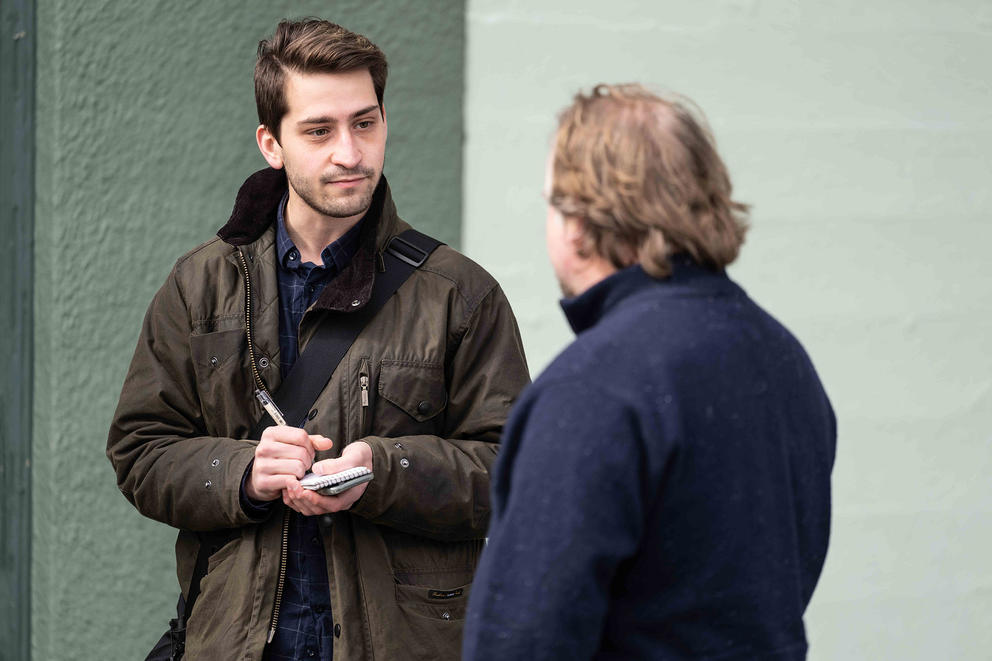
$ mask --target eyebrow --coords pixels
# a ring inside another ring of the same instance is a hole
[[[338,122],[335,118],[324,116],[319,117],[313,117],[304,119],[299,121],[298,125],[331,124]],[[348,119],[354,119],[371,112],[379,109],[379,105],[375,104],[359,110],[353,113]]]

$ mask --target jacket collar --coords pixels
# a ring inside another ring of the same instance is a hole
[[[341,271],[330,286],[326,287],[314,305],[314,309],[342,311],[355,311],[361,309],[369,300],[376,271],[383,268],[382,253],[391,238],[409,227],[397,215],[387,181],[383,175],[376,188],[370,208],[362,225],[358,248],[348,266]],[[257,242],[273,226],[279,205],[288,188],[285,171],[266,168],[249,176],[239,190],[230,219],[216,234],[227,243],[238,248]]]
[[[742,292],[727,276],[724,271],[715,271],[698,264],[686,253],[679,253],[670,257],[672,272],[668,278],[661,280],[649,276],[640,265],[634,265],[621,270],[603,279],[578,296],[561,300],[560,304],[573,331],[578,334],[594,326],[626,300],[643,291],[658,287],[680,287],[715,295],[729,293],[735,291]]]

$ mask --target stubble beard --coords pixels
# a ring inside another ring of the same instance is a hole
[[[287,177],[290,184],[299,196],[309,207],[326,216],[334,218],[348,218],[364,213],[369,208],[381,174],[372,168],[358,168],[351,170],[344,170],[322,177],[319,182],[319,187],[315,187],[306,179],[294,177],[287,170]],[[349,176],[362,176],[366,178],[361,188],[343,190],[338,198],[323,194],[323,187],[330,185],[334,179],[340,179]]]

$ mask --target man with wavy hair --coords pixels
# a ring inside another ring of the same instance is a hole
[[[829,533],[831,472],[837,435],[834,414],[812,364],[799,342],[746,295],[723,271],[737,256],[745,234],[747,206],[732,200],[729,175],[704,124],[685,100],[660,98],[638,85],[598,86],[562,113],[548,165],[547,248],[565,296],[561,304],[577,338],[520,397],[507,425],[493,483],[493,518],[469,607],[464,645],[465,659],[655,659],[788,660],[805,658],[807,647],[802,616],[823,566]]]

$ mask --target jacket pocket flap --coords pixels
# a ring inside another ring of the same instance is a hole
[[[382,360],[378,385],[378,392],[382,397],[401,409],[418,422],[423,422],[432,418],[442,411],[446,406],[447,398],[444,382],[444,373],[441,365]]]
[[[240,355],[246,343],[245,338],[245,332],[243,328],[236,329],[217,331],[190,337],[190,348],[193,361],[198,365],[206,367],[218,367],[234,356]]]

